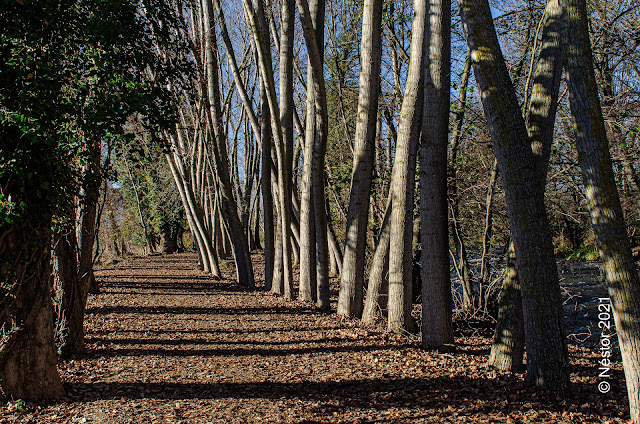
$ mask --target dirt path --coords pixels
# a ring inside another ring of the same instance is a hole
[[[620,416],[628,416],[623,378],[619,370],[614,372],[611,392],[603,396],[597,392],[597,356],[572,346],[576,395],[563,403],[527,388],[522,375],[505,376],[485,368],[489,340],[481,337],[458,337],[458,351],[453,354],[421,351],[417,339],[400,338],[334,315],[321,315],[305,304],[286,301],[263,292],[247,292],[227,280],[217,281],[195,269],[195,255],[180,254],[133,259],[96,273],[104,293],[90,298],[85,326],[88,344],[87,357],[62,363],[60,369],[69,397],[59,404],[43,407],[29,406],[20,413],[14,404],[7,404],[0,413],[0,422],[178,423],[353,422],[606,422],[605,415],[620,423]]]

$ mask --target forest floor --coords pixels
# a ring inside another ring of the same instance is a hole
[[[288,301],[261,291],[247,291],[233,283],[232,263],[226,263],[223,271],[228,279],[216,280],[196,269],[196,258],[192,253],[129,259],[96,273],[103,293],[89,297],[86,320],[87,354],[82,358],[61,362],[59,368],[68,396],[52,406],[5,402],[0,411],[0,423],[305,423],[503,422],[510,423],[537,422],[625,422],[629,416],[624,379],[619,361],[615,361],[608,394],[598,392],[599,352],[571,345],[573,393],[568,399],[560,400],[527,386],[523,374],[509,375],[485,367],[491,340],[479,331],[458,331],[455,352],[445,353],[420,350],[418,337],[402,337],[331,314],[318,313],[308,304]],[[257,279],[261,278],[261,256],[253,257]]]

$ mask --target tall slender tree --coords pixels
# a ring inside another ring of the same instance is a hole
[[[437,347],[453,341],[451,286],[449,269],[447,183],[447,155],[450,97],[450,51],[451,3],[447,0],[430,0],[428,13],[430,21],[426,31],[425,42],[429,51],[425,54],[424,79],[424,113],[422,125],[422,139],[420,153],[420,226],[422,263],[421,267],[422,287],[422,346],[430,348]]]
[[[414,327],[410,311],[412,300],[412,281],[411,277],[413,216],[416,160],[418,141],[420,137],[424,97],[424,57],[427,51],[425,40],[425,34],[428,21],[426,0],[419,0],[414,3],[414,15],[410,48],[410,57],[405,91],[400,114],[395,156],[390,186],[391,204],[390,233],[388,314],[388,330],[399,333],[413,331]]]
[[[367,225],[376,134],[382,48],[382,0],[366,0],[363,7],[359,93],[354,149],[354,154],[349,206],[347,215],[341,283],[338,304],[338,314],[359,317],[362,312]]]

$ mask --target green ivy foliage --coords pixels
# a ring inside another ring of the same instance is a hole
[[[158,45],[170,42],[177,20],[174,6],[161,0],[0,0],[0,138],[0,283],[5,291],[15,284],[14,265],[36,248],[36,241],[15,246],[7,240],[28,240],[20,235],[34,228],[50,228],[52,219],[66,208],[78,191],[79,170],[107,144],[113,146],[130,142],[132,136],[125,131],[127,121],[134,115],[151,135],[175,124],[175,115],[165,88],[167,79],[178,66],[159,53]],[[95,185],[99,183],[103,175],[92,175]]]

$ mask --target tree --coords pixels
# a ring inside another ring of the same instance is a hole
[[[564,40],[567,58],[566,69],[568,76],[571,109],[575,122],[578,159],[582,170],[593,231],[605,274],[607,287],[611,298],[611,305],[617,331],[623,363],[632,419],[636,423],[640,422],[640,284],[636,266],[632,258],[623,214],[618,195],[594,71],[593,56],[589,37],[587,8],[585,0],[559,0],[565,11],[565,22]]]
[[[366,240],[372,172],[375,146],[379,91],[380,91],[380,73],[382,49],[382,0],[370,0],[364,2],[363,9],[360,82],[358,105],[358,116],[355,135],[353,167],[351,182],[350,197],[345,234],[343,265],[338,305],[338,314],[358,317],[362,315]]]
[[[543,191],[546,184],[549,158],[551,152],[563,63],[561,43],[562,19],[562,10],[557,0],[550,0],[545,8],[540,50],[535,71],[531,77],[533,84],[529,104],[525,104],[527,128],[536,165],[534,177]],[[521,368],[525,344],[521,289],[516,268],[516,254],[514,246],[510,242],[507,255],[507,269],[504,277],[497,321],[491,353],[488,361],[490,365],[503,370],[511,369],[515,371]]]
[[[326,93],[323,70],[324,8],[324,0],[313,1],[311,9],[307,0],[296,0],[308,53],[308,63],[309,75],[307,94],[308,98],[307,111],[307,137],[305,143],[312,143],[311,157],[306,156],[309,148],[305,145],[305,166],[307,160],[311,160],[311,172],[310,191],[313,204],[313,217],[315,232],[315,257],[311,264],[315,263],[316,283],[317,293],[316,304],[319,309],[329,309],[329,258],[325,188],[324,160],[326,149],[328,126]],[[308,272],[313,272],[314,268],[309,268]],[[301,282],[302,280],[302,265],[301,267]],[[305,231],[310,232],[308,227]]]
[[[142,82],[139,70],[152,63],[153,51],[135,2],[126,1],[108,2],[4,2],[0,14],[3,29],[0,68],[0,94],[3,107],[0,117],[0,136],[4,143],[0,153],[0,235],[0,321],[5,335],[0,346],[0,372],[2,389],[6,395],[31,400],[54,399],[64,393],[56,368],[50,288],[50,260],[53,217],[60,213],[67,213],[70,199],[76,194],[75,159],[90,165],[91,157],[79,155],[104,140],[122,139],[124,119],[135,111],[149,113],[165,106],[160,99],[153,103],[148,99],[161,97],[160,92]],[[149,115],[148,124],[159,123]],[[81,275],[78,281],[83,285],[86,279]],[[156,63],[159,71],[164,66]]]
[[[430,22],[426,33],[425,42],[428,46],[428,51],[425,55],[424,77],[424,114],[422,124],[422,139],[420,151],[420,223],[422,263],[421,267],[422,281],[422,347],[437,347],[453,341],[451,288],[449,266],[448,208],[447,201],[447,153],[450,99],[450,36],[451,6],[449,1],[431,0],[429,4],[429,16]]]
[[[412,240],[416,161],[418,141],[420,136],[423,110],[424,74],[424,56],[428,50],[425,45],[425,34],[428,23],[426,0],[415,1],[414,8],[415,14],[413,19],[409,66],[404,96],[400,113],[396,151],[390,186],[391,204],[390,232],[389,274],[388,319],[388,330],[395,332],[413,331],[413,322],[410,314],[412,301],[411,285]]]
[[[527,377],[534,384],[558,393],[566,393],[569,387],[568,356],[558,278],[550,230],[545,208],[543,187],[528,176],[535,175],[537,165],[523,117],[519,112],[519,107],[497,38],[488,2],[483,0],[460,1],[460,12],[471,55],[475,78],[478,85],[504,188],[516,257],[518,275],[521,284],[526,343],[528,356]]]

